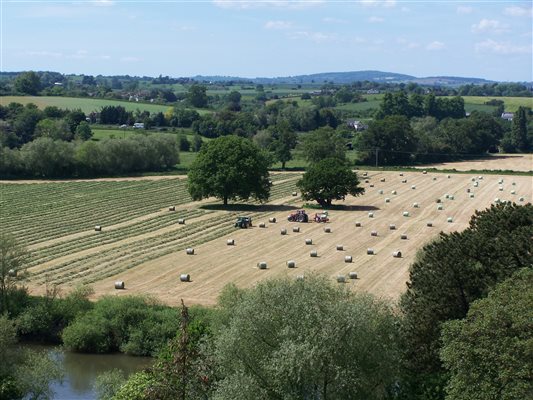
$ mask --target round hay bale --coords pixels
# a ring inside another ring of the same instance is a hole
[[[345,283],[346,281],[345,276],[343,275],[338,275],[337,278],[336,277],[338,283]]]
[[[382,195],[384,192],[384,191],[380,189],[378,192],[378,194]]]
[[[483,176],[478,176],[478,180],[482,180],[483,178]]]
[[[385,198],[385,203],[390,203],[390,198]]]
[[[499,198],[495,198],[494,201],[494,203],[498,203],[496,204],[500,203],[500,199]]]
[[[115,289],[120,290],[121,290],[125,289],[125,285],[124,281],[115,281],[114,285]]]
[[[433,223],[429,221],[429,222],[426,223],[427,228],[428,227],[432,227],[433,225]]]
[[[375,253],[374,254],[374,249],[370,248],[367,248],[367,255],[374,255]]]
[[[277,221],[275,217],[271,217],[270,219],[269,217],[269,222],[272,223],[276,223]]]
[[[380,182],[384,182],[387,180],[385,178],[381,178],[380,181]]]
[[[471,191],[470,187],[469,189],[468,187],[466,190],[467,193],[470,193]]]
[[[389,227],[390,230],[396,230],[396,228],[395,224],[390,224]]]
[[[371,232],[371,236],[377,237],[378,236],[378,232],[374,230],[372,231]]]
[[[404,211],[402,215],[405,217],[409,217],[409,215],[410,215],[408,211]]]
[[[294,226],[292,229],[292,231],[296,233],[299,232],[300,232],[300,227],[298,226]]]
[[[469,198],[474,198],[475,197],[474,193],[470,193],[469,196]]]
[[[336,250],[338,251],[342,251],[344,250],[343,245],[337,244],[336,246]]]
[[[524,197],[520,197],[519,200],[521,202],[525,201]]]
[[[437,207],[438,212],[439,211],[442,211],[443,209],[443,205],[441,204],[440,203]]]
[[[407,240],[408,238],[407,234],[402,234],[401,237],[402,240]]]
[[[450,195],[449,194],[445,194],[445,198],[448,199],[449,199]]]
[[[413,208],[419,208],[419,203],[415,202],[414,204],[413,202]]]
[[[358,277],[356,272],[349,272],[348,276],[349,276],[350,279],[357,279],[357,277]]]
[[[183,218],[179,218],[178,220],[178,224],[185,224],[185,219]]]
[[[476,182],[472,185],[475,187],[478,187],[479,186],[478,182]]]
[[[288,268],[295,268],[296,266],[296,264],[294,260],[290,260],[286,262]]]
[[[516,191],[515,190],[511,190],[510,194],[511,193],[513,195],[517,194],[516,193]]]
[[[296,278],[297,281],[303,281],[304,279],[304,275],[297,275]]]
[[[287,230],[286,228],[282,228],[280,232],[282,234],[280,235],[285,235],[287,234]]]
[[[449,198],[449,200],[454,200],[454,195],[450,195]]]
[[[516,182],[512,182],[512,186],[516,186]]]
[[[228,239],[227,241],[227,245],[229,246],[233,246],[235,244],[234,239]]]
[[[405,184],[406,182],[407,184],[407,179],[403,179],[401,182]]]
[[[400,173],[399,176],[404,176],[404,174],[402,173]]]
[[[435,181],[437,180],[437,177],[433,177],[432,180]]]
[[[258,224],[259,228],[266,228],[266,224],[263,222],[262,222]]]
[[[503,191],[504,189],[501,185],[498,189],[499,191]]]
[[[367,179],[366,178],[364,182],[366,183],[369,183],[369,180]]]
[[[350,255],[348,255],[344,257],[345,263],[352,263],[352,256]]]
[[[17,270],[13,269],[9,269],[8,272],[8,276],[11,277],[16,277],[17,275]]]
[[[413,184],[411,187],[412,190],[415,190],[416,188],[415,184],[414,186]]]
[[[453,222],[453,218],[452,217],[448,217],[447,220],[448,223],[452,223]]]
[[[324,227],[324,232],[327,233],[331,233],[331,228],[327,227]]]
[[[373,212],[369,212],[368,215],[369,218],[373,218],[374,217],[374,213]]]
[[[171,211],[175,211],[175,206],[170,206],[168,210]]]
[[[96,225],[94,229],[96,231],[102,231],[102,226],[98,225]]]
[[[447,175],[447,178],[450,179],[451,177],[451,175]]]
[[[308,238],[306,239],[305,240],[305,244],[308,245],[312,245],[312,239]]]
[[[475,176],[474,178],[473,176],[471,179],[472,182],[475,182],[476,180]]]
[[[427,171],[425,170],[421,173],[426,174],[427,174]]]
[[[365,177],[369,174],[367,172],[363,172],[363,176]]]
[[[498,180],[498,184],[503,184],[503,178],[501,178]]]
[[[272,182],[274,181],[270,180],[268,181],[269,185],[272,185],[274,183]]]
[[[439,197],[437,200],[436,198],[436,203],[441,203],[441,199]]]
[[[391,193],[392,195],[396,195],[397,193],[397,191],[396,190],[392,190]]]
[[[183,282],[190,282],[190,275],[188,274],[181,274],[180,277],[180,281]]]
[[[297,192],[292,192],[292,196],[297,196]]]
[[[318,257],[318,253],[317,250],[312,250],[310,253],[310,257]]]
[[[372,188],[374,187],[374,184],[370,184],[369,187]]]
[[[394,258],[401,258],[402,256],[402,255],[401,251],[394,251],[392,254]]]
[[[186,250],[186,254],[189,255],[194,255],[194,249],[192,248],[187,248]]]
[[[257,263],[257,268],[262,269],[267,269],[267,263],[264,261],[262,261]]]
[[[355,226],[357,227],[361,227],[362,226],[361,222],[355,222]]]

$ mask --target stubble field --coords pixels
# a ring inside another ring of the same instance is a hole
[[[311,273],[320,273],[334,279],[343,274],[350,288],[396,299],[405,289],[409,269],[418,249],[440,233],[464,229],[475,210],[483,210],[498,198],[524,204],[533,198],[532,176],[492,175],[454,174],[411,172],[384,172],[368,171],[365,195],[356,198],[349,196],[330,212],[330,223],[289,223],[286,216],[304,204],[299,196],[291,196],[300,173],[281,173],[272,175],[273,185],[269,204],[236,204],[229,210],[221,210],[216,199],[193,203],[186,192],[186,179],[177,177],[142,179],[1,184],[0,215],[3,232],[12,232],[31,251],[30,276],[26,283],[32,293],[43,293],[47,285],[59,285],[65,292],[81,283],[91,285],[95,290],[95,298],[103,295],[150,294],[168,304],[175,305],[182,299],[189,304],[214,305],[222,288],[229,283],[249,288],[262,279],[286,276],[293,278]],[[253,217],[254,226],[249,229],[235,229],[232,223],[239,214]],[[114,281],[125,281],[126,290],[114,290]],[[180,282],[180,274],[190,274],[191,282]],[[295,260],[296,268],[286,268],[287,260]],[[257,262],[267,262],[267,269],[257,269]],[[359,278],[351,281],[347,275],[355,271]],[[393,258],[393,251],[401,251],[402,258]],[[188,247],[194,248],[194,255],[185,254]],[[437,209],[436,199],[441,199],[442,210]],[[235,240],[235,246],[226,245],[229,238]],[[367,248],[372,248],[376,255],[367,255]],[[317,250],[318,257],[310,257],[311,250]],[[345,262],[345,256],[352,256],[352,263]],[[102,225],[101,233],[94,230],[96,225]],[[286,236],[279,233],[282,228],[288,229]],[[311,216],[319,210],[307,209]],[[312,239],[312,245],[306,245],[305,239]],[[342,251],[336,249],[337,244],[344,246]],[[301,232],[292,232],[297,225]],[[323,232],[325,227],[330,228],[330,233]],[[268,222],[275,216],[277,223]],[[175,211],[169,211],[169,206],[175,206]],[[186,219],[183,225],[177,219]],[[263,221],[266,228],[258,227]]]

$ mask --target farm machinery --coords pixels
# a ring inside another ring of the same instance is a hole
[[[314,221],[320,223],[325,223],[329,222],[329,219],[328,212],[326,211],[322,213],[316,213],[314,217]]]
[[[305,210],[297,210],[296,212],[289,215],[288,217],[288,221],[295,222],[308,222],[309,218],[309,217],[305,212]]]
[[[241,216],[237,218],[237,219],[234,226],[243,229],[245,229],[252,226],[252,221],[251,217]]]

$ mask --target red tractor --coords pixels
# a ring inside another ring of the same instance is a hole
[[[297,210],[296,212],[289,215],[288,217],[288,221],[295,222],[308,222],[309,218],[309,217],[305,212],[305,210]]]
[[[321,213],[316,213],[314,217],[314,221],[320,223],[325,223],[329,222],[328,211]]]

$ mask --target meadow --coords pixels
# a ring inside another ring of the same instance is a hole
[[[189,304],[213,305],[224,285],[234,283],[240,287],[249,287],[266,278],[286,276],[293,277],[318,272],[335,279],[340,274],[357,273],[359,279],[349,280],[348,287],[395,299],[404,291],[409,267],[419,248],[441,231],[449,232],[466,228],[473,212],[487,207],[496,200],[532,201],[531,176],[486,175],[482,179],[472,174],[451,174],[416,171],[397,172],[359,171],[366,194],[356,198],[349,196],[330,210],[330,223],[288,223],[286,215],[307,204],[295,192],[300,173],[272,173],[273,184],[270,201],[266,204],[236,202],[225,210],[215,198],[194,203],[187,193],[185,177],[156,177],[48,182],[1,183],[0,209],[3,230],[12,234],[31,251],[28,286],[33,293],[44,293],[47,285],[56,284],[67,292],[81,283],[94,286],[96,298],[108,294],[149,294],[171,305],[179,304],[181,297]],[[250,229],[236,229],[233,224],[238,215],[251,216],[255,225]],[[125,281],[126,291],[114,290],[115,280]],[[180,274],[191,274],[191,282],[180,282]],[[263,271],[255,266],[263,260],[269,267]],[[286,268],[289,260],[295,261],[297,268]],[[187,255],[185,249],[192,247],[195,255]],[[403,257],[392,257],[393,251],[400,251]],[[235,246],[227,246],[227,239],[234,239]],[[440,199],[443,209],[438,211],[436,199]],[[318,251],[318,257],[310,257],[310,250]],[[374,255],[367,255],[367,248],[374,249]],[[289,232],[285,235],[279,234],[282,227]],[[345,262],[345,256],[352,256],[352,262]],[[307,238],[312,239],[312,245],[304,244]],[[316,210],[308,207],[311,216]],[[103,230],[94,231],[97,224]]]

